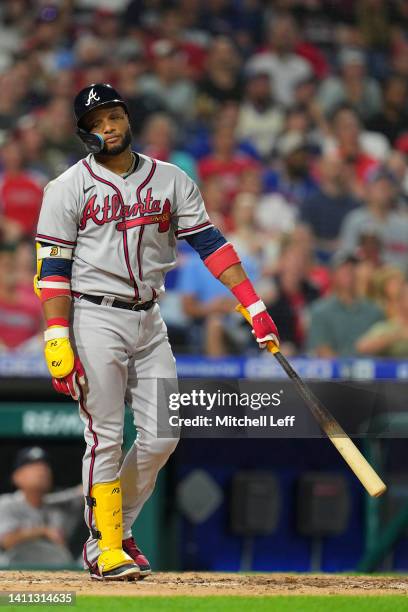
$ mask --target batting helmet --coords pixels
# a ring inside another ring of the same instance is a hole
[[[77,123],[77,133],[89,151],[94,153],[98,153],[103,149],[104,143],[103,137],[99,134],[87,132],[83,127],[82,121],[87,113],[96,108],[111,105],[121,105],[128,115],[128,110],[125,102],[119,94],[110,84],[101,83],[99,84],[93,84],[81,90],[77,95],[74,101],[74,111]]]

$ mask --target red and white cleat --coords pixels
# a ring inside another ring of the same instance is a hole
[[[149,562],[145,556],[139,548],[132,537],[122,540],[122,547],[125,552],[133,559],[138,566],[140,570],[139,579],[142,579],[148,575],[152,573],[151,567]]]

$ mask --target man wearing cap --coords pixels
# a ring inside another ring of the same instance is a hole
[[[339,76],[329,77],[323,81],[318,94],[318,101],[324,113],[329,114],[333,112],[335,108],[341,104],[348,103],[352,105],[365,120],[374,116],[381,108],[382,101],[381,90],[376,80],[367,76],[366,71],[366,65],[364,53],[359,49],[351,47],[347,47],[342,49],[339,55],[339,64],[340,72]]]
[[[338,251],[332,260],[332,294],[315,302],[310,311],[311,318],[307,344],[309,351],[318,357],[324,358],[349,357],[356,354],[356,342],[372,325],[382,319],[383,315],[379,307],[369,300],[358,298],[356,268],[358,260],[354,253]]]
[[[290,205],[298,207],[304,199],[316,193],[317,189],[317,183],[311,174],[310,169],[311,158],[310,157],[310,151],[307,140],[304,134],[298,131],[292,130],[287,132],[280,137],[276,146],[276,151],[281,161],[281,167],[267,170],[264,175],[264,188],[266,192],[280,193]]]
[[[54,493],[49,493],[52,487],[52,473],[47,453],[39,446],[21,449],[16,456],[11,477],[12,483],[18,489],[14,492],[0,496],[0,546],[4,552],[1,561],[7,565],[44,566],[67,566],[73,562],[72,556],[66,545],[66,540],[75,528],[81,517],[82,503],[81,490],[77,487]]]
[[[397,208],[397,194],[398,184],[393,174],[386,167],[380,167],[368,173],[368,182],[366,188],[366,204],[351,212],[345,217],[340,234],[340,245],[343,250],[355,250],[358,245],[360,235],[369,228],[373,232],[377,234],[383,245],[383,254],[384,262],[397,266],[404,272],[408,272],[408,216]]]

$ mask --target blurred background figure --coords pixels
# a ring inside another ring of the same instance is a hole
[[[3,146],[0,151],[0,160],[2,164],[2,168],[0,172],[0,213],[7,222],[12,222],[18,225],[21,232],[29,235],[33,233],[36,226],[37,221],[42,199],[42,190],[43,184],[40,183],[37,177],[30,173],[25,167],[23,150],[19,142],[13,139],[9,139]]]
[[[263,70],[253,68],[248,70],[246,75],[244,95],[240,110],[237,127],[237,134],[240,140],[248,140],[252,145],[261,159],[267,160],[274,148],[278,137],[283,129],[285,116],[281,107],[275,101],[271,91],[270,75]]]
[[[366,299],[358,298],[358,292],[356,272],[357,259],[354,255],[339,251],[333,259],[332,286],[332,294],[316,302],[310,310],[311,317],[308,338],[308,350],[314,355],[327,358],[352,356],[356,351],[355,345],[358,339],[375,323],[384,318],[381,310],[375,303]]]
[[[151,50],[153,59],[153,73],[144,75],[140,80],[140,92],[152,96],[161,101],[166,110],[170,113],[182,124],[188,119],[194,116],[195,110],[195,103],[196,89],[194,83],[184,77],[185,58],[182,51],[178,50],[172,42],[166,39],[161,39],[154,43]]]
[[[282,350],[286,355],[292,355],[302,351],[305,341],[307,326],[307,312],[310,305],[321,296],[321,292],[311,277],[312,263],[311,253],[304,242],[288,241],[283,245],[277,265],[277,271],[270,279],[270,293],[266,295],[265,302],[271,315],[279,326]]]
[[[359,339],[356,346],[358,353],[374,356],[398,358],[399,359],[408,357],[408,282],[402,284],[399,292],[395,311],[392,316],[390,313],[385,321],[374,324],[363,337]]]
[[[193,180],[197,181],[197,170],[194,158],[186,152],[175,149],[177,129],[175,122],[167,115],[163,113],[157,113],[150,116],[147,120],[141,136],[141,150],[147,155],[154,158],[177,165],[187,173]]]
[[[339,105],[346,103],[350,104],[359,114],[364,120],[368,120],[372,118],[380,111],[382,103],[381,92],[378,82],[367,75],[364,53],[360,50],[356,48],[345,48],[340,51],[338,58],[339,66],[339,75],[336,77],[330,77],[323,81],[318,96],[318,101],[324,113],[329,114],[333,112]]]
[[[276,98],[282,105],[287,107],[294,103],[295,89],[296,85],[312,74],[312,65],[296,52],[296,46],[298,34],[295,21],[290,14],[282,14],[273,18],[268,25],[265,42],[266,46],[264,50],[251,58],[248,63],[248,69],[265,70],[271,77],[272,94],[275,91]]]
[[[347,181],[347,174],[344,162],[337,153],[331,152],[321,158],[318,168],[319,178],[319,185],[316,193],[302,200],[299,212],[299,222],[306,225],[312,232],[316,251],[321,259],[327,262],[339,246],[339,234],[344,219],[348,213],[357,208],[361,204],[350,191],[350,187]]]
[[[381,241],[383,249],[383,257],[385,262],[398,266],[404,271],[408,271],[408,217],[406,212],[398,209],[397,194],[398,185],[394,176],[385,168],[377,168],[369,176],[366,191],[365,205],[348,213],[344,220],[340,235],[341,249],[352,251],[357,248],[360,234],[369,229],[376,232]]]
[[[28,447],[19,451],[16,457],[11,479],[17,491],[0,496],[1,519],[0,524],[0,546],[3,551],[1,562],[5,567],[9,565],[27,567],[63,567],[73,563],[73,559],[66,542],[80,519],[83,506],[83,494],[80,486],[56,493],[51,493],[53,482],[52,472],[46,452],[41,447]]]
[[[43,328],[43,321],[40,302],[33,293],[32,288],[33,269],[34,265],[32,246],[22,242],[18,248],[14,245],[0,244],[0,351],[15,350],[27,350],[31,346],[40,352],[43,344],[39,336]],[[27,252],[31,246],[31,253]],[[29,281],[27,275],[31,276]]]

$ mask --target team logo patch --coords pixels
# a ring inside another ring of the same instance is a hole
[[[88,107],[94,100],[95,102],[100,101],[100,98],[94,90],[93,88],[92,88],[89,93],[87,102],[84,105]]]
[[[50,254],[51,258],[53,256],[58,256],[60,253],[60,248],[55,246],[53,247],[51,247]]]

